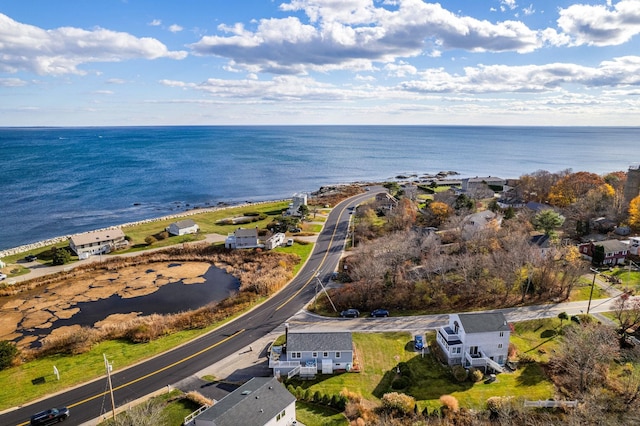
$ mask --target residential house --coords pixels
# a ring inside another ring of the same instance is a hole
[[[288,209],[286,210],[285,215],[294,216],[301,216],[299,209],[303,205],[307,206],[307,194],[303,193],[298,193],[293,195],[292,202],[288,205]]]
[[[490,210],[486,210],[478,212],[466,216],[462,221],[461,228],[463,239],[469,239],[479,232],[492,228],[496,229],[499,228],[502,222],[502,215],[499,214]]]
[[[170,224],[166,229],[168,233],[172,235],[179,236],[189,234],[194,234],[199,232],[199,226],[191,219],[187,219],[179,221]]]
[[[462,365],[466,367],[484,368],[486,373],[487,368],[500,372],[507,361],[510,333],[511,329],[502,312],[488,313],[450,314],[448,325],[438,328],[436,332],[436,340],[439,346],[443,351],[449,365]]]
[[[208,408],[194,416],[186,418],[184,424],[188,426],[290,426],[296,423],[295,398],[275,377],[255,377],[250,380]]]
[[[317,373],[330,374],[336,372],[351,371],[354,362],[352,333],[347,331],[289,331],[287,326],[285,346],[272,346],[270,354],[269,367],[273,369],[275,377],[285,374],[289,377],[297,375],[304,377],[314,377]]]
[[[579,252],[581,253],[582,257],[588,260],[593,260],[593,256],[597,246],[603,247],[604,251],[604,259],[602,263],[606,265],[615,265],[624,263],[628,254],[630,246],[618,240],[606,240],[596,242],[592,241],[585,243],[579,245]]]
[[[550,239],[550,235],[543,233],[537,233],[531,236],[530,243],[534,246],[538,248],[541,256],[545,257],[549,251],[551,251],[552,247]]]
[[[263,247],[259,240],[258,235],[258,228],[239,228],[233,233],[229,233],[225,241],[225,248],[237,249],[248,248],[252,248]]]
[[[498,191],[502,191],[506,182],[503,178],[489,176],[485,177],[479,177],[477,176],[472,178],[465,178],[461,179],[461,192],[466,193],[473,193],[490,189],[494,192]]]
[[[516,209],[521,209],[526,206],[526,202],[522,199],[516,196],[503,194],[504,195],[497,199],[497,203],[500,208],[503,209],[511,208]]]
[[[286,235],[283,233],[275,233],[275,234],[268,238],[265,242],[265,247],[268,251],[269,250],[273,249],[279,246],[284,244],[285,242]]]
[[[629,253],[635,256],[639,256],[640,254],[640,237],[630,237],[628,243],[628,249]]]
[[[124,232],[119,228],[107,229],[84,233],[71,236],[69,240],[69,246],[76,254],[81,259],[86,259],[91,255],[108,253],[114,250],[125,247],[128,245]]]
[[[376,194],[375,198],[375,202],[378,208],[378,209],[387,210],[391,211],[397,207],[399,203],[398,199],[389,194],[385,192],[381,192]]]

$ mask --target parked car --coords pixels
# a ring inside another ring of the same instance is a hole
[[[24,260],[28,262],[32,262],[36,260],[37,260],[37,256],[32,254],[25,256]]]
[[[293,233],[297,233],[301,232],[301,228],[292,228],[291,231]]]
[[[353,308],[342,311],[340,314],[340,316],[344,318],[346,317],[355,318],[359,317],[360,314],[358,310],[356,309],[351,309]]]
[[[385,309],[374,309],[376,310],[372,311],[370,315],[373,317],[388,317],[389,315],[389,311]]]
[[[414,346],[416,350],[421,350],[424,348],[424,344],[423,337],[422,335],[415,335],[414,340]]]
[[[69,417],[70,413],[69,409],[65,407],[60,408],[52,408],[35,414],[31,416],[30,423],[31,426],[49,425],[60,422],[65,420]]]
[[[1,281],[7,278],[7,275],[2,273],[0,273],[0,281]]]

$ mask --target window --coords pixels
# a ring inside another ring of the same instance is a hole
[[[499,337],[504,337],[504,333],[502,330],[499,335],[501,336]]]
[[[336,352],[335,355],[336,358],[340,358],[341,354],[340,352]]]
[[[313,358],[317,358],[318,354],[317,356],[317,352],[312,352],[312,356]]]
[[[291,358],[294,359],[299,358],[297,359],[301,358],[301,353],[299,352],[292,352],[291,354]]]
[[[328,357],[328,352],[323,352],[323,357],[326,358]]]
[[[503,346],[503,344],[498,344],[498,349],[501,349]]]

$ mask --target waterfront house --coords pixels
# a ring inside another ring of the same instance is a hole
[[[298,193],[293,195],[292,202],[288,205],[288,209],[286,210],[285,215],[292,216],[301,216],[299,209],[303,205],[307,206],[307,194],[303,193]]]
[[[76,254],[81,259],[86,259],[91,255],[100,254],[104,254],[127,246],[128,244],[123,231],[119,228],[107,229],[79,234],[71,236],[69,240],[69,246]]]
[[[295,398],[275,377],[255,377],[250,380],[211,406],[186,418],[184,424],[188,426],[290,426],[296,423]]]
[[[354,360],[352,334],[348,331],[289,331],[287,326],[286,337],[286,343],[282,346],[272,346],[269,358],[269,367],[273,369],[274,376],[286,375],[290,377],[297,375],[304,377],[314,377],[317,373],[328,374],[352,370]]]
[[[225,247],[233,249],[254,248],[260,247],[264,246],[259,242],[258,233],[258,228],[239,228],[233,233],[229,233],[225,241]]]
[[[400,201],[388,193],[382,192],[376,194],[375,198],[375,202],[377,209],[382,210],[386,210],[390,211],[396,208]]]
[[[466,367],[484,368],[485,372],[488,368],[501,373],[507,360],[510,334],[511,330],[503,314],[498,312],[492,313],[450,314],[448,325],[437,328],[436,335],[436,342],[442,350],[449,365],[462,365]]]
[[[579,251],[583,258],[592,261],[597,246],[603,247],[604,252],[604,259],[601,264],[608,265],[615,265],[624,263],[629,251],[629,245],[617,240],[607,240],[605,241],[600,241],[596,242],[592,241],[585,243],[579,245]]]
[[[502,215],[489,210],[484,210],[466,216],[463,218],[461,226],[462,236],[464,239],[468,239],[487,229],[497,229],[501,226],[502,220]]]
[[[199,232],[199,226],[191,219],[187,219],[179,221],[170,224],[166,229],[168,233],[175,236],[179,236],[189,234],[195,234]]]

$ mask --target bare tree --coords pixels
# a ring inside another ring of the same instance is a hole
[[[621,346],[624,346],[628,337],[629,330],[636,328],[640,323],[640,298],[633,297],[628,293],[624,293],[614,302],[613,311],[615,317],[619,324],[618,332],[620,336],[620,340]]]
[[[111,419],[105,422],[105,426],[155,426],[164,425],[166,420],[162,410],[163,410],[163,404],[153,399],[150,399],[117,415],[115,419]]]

